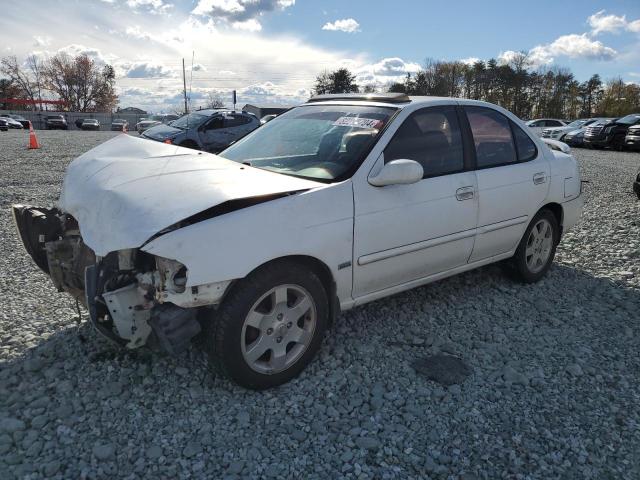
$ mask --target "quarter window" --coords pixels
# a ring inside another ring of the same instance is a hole
[[[478,168],[488,168],[517,162],[517,156],[510,125],[508,119],[498,112],[492,109],[481,107],[465,107],[475,145],[477,165]]]
[[[518,126],[514,123],[510,122],[515,140],[517,152],[518,161],[523,162],[531,160],[537,156],[537,149],[534,143],[528,135]]]
[[[422,165],[424,172],[424,178],[451,173],[463,170],[464,164],[462,139],[455,107],[451,106],[444,107],[433,107],[420,110],[410,115],[399,128],[386,148],[384,153],[385,163],[398,159],[413,159]]]

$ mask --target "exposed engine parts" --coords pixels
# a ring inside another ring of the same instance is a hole
[[[137,348],[150,342],[170,353],[176,353],[184,349],[192,338],[200,332],[196,307],[215,305],[219,303],[230,281],[187,287],[188,269],[178,261],[150,255],[137,249],[125,249],[113,252],[104,257],[98,257],[83,242],[75,219],[55,208],[49,209],[18,205],[13,207],[13,213],[25,247],[41,269],[50,276],[58,291],[67,291],[88,308],[91,320],[98,332],[118,346],[129,348]]]

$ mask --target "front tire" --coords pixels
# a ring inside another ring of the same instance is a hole
[[[560,238],[560,234],[558,222],[554,214],[546,209],[541,209],[534,217],[527,228],[512,260],[514,272],[523,283],[534,283],[543,278],[551,266],[555,255],[556,248]]]
[[[235,285],[208,325],[205,341],[209,346],[211,358],[227,376],[243,387],[258,390],[274,387],[295,378],[310,362],[319,349],[328,325],[329,315],[329,305],[327,293],[318,276],[307,268],[290,261],[282,261],[263,266]]]

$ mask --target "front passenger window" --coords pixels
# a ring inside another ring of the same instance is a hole
[[[387,146],[384,152],[385,164],[396,159],[407,159],[414,160],[422,165],[424,172],[423,178],[437,176],[455,172],[462,171],[464,166],[462,139],[455,107],[451,106],[444,107],[430,107],[412,113],[399,128]]]

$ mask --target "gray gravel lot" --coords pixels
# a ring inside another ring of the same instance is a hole
[[[640,479],[640,203],[632,193],[631,181],[640,163],[640,154],[574,150],[588,181],[583,221],[563,239],[551,274],[539,284],[524,286],[509,280],[498,266],[488,267],[357,308],[340,316],[317,359],[298,379],[275,390],[259,393],[245,390],[210,374],[203,354],[195,347],[176,359],[143,350],[129,355],[115,352],[85,324],[77,329],[75,306],[69,297],[59,294],[20,247],[8,207],[13,202],[49,204],[58,197],[65,167],[73,157],[116,134],[105,132],[37,132],[43,149],[28,152],[25,132],[0,133],[0,478],[353,478],[370,479],[444,478],[455,479]],[[421,376],[410,367],[414,360],[439,352],[458,354],[473,370],[462,384],[443,387]]]

